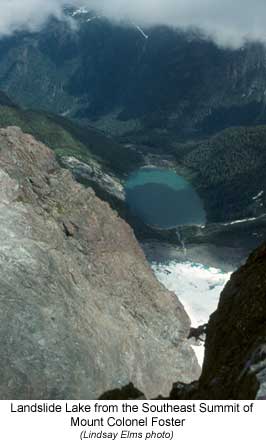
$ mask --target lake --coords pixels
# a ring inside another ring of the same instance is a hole
[[[206,221],[206,216],[202,201],[193,187],[187,180],[170,170],[155,168],[143,168],[129,176],[125,186],[127,204],[132,212],[140,218],[147,224],[153,226],[163,229],[172,228],[182,225],[204,225]]]

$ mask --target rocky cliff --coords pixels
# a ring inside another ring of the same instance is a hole
[[[208,327],[206,346],[206,353],[202,376],[199,385],[198,396],[217,399],[266,399],[266,244],[251,255],[246,264],[234,274],[222,293],[217,311],[211,317]]]
[[[239,400],[266,399],[266,243],[250,255],[245,265],[232,275],[231,279],[222,292],[218,308],[211,317],[207,327],[206,350],[202,374],[198,382],[187,385],[179,383],[174,384],[170,397],[172,399],[210,399],[214,400],[229,399]]]
[[[222,293],[217,311],[211,317],[207,328],[206,351],[202,374],[199,381],[188,384],[178,382],[174,384],[170,396],[166,399],[183,400],[207,399],[212,400],[241,400],[266,399],[266,243],[251,255],[245,265],[232,275],[231,279]],[[102,397],[106,399],[124,399],[143,398],[143,394],[130,384],[126,387],[106,392]]]
[[[74,181],[70,172],[59,167],[51,150],[16,127],[0,130],[0,324],[0,399],[95,399],[104,392],[132,382],[149,397],[168,393],[173,379],[189,382],[198,377],[199,369],[194,354],[186,340],[189,330],[190,322],[182,306],[175,296],[163,289],[154,277],[130,228],[108,205],[97,198],[91,189],[86,189]]]

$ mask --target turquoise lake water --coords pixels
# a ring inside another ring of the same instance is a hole
[[[204,225],[206,221],[206,217],[202,201],[195,190],[187,180],[172,171],[156,168],[144,168],[130,175],[125,186],[127,203],[131,211],[140,218],[147,224],[161,228],[167,228],[176,227],[182,225]]]

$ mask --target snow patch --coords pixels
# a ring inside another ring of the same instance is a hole
[[[133,25],[140,33],[145,39],[148,39],[149,37],[140,26],[134,23],[132,23]]]
[[[100,19],[103,17],[101,16],[94,16],[92,17],[87,19],[87,22],[91,22],[95,20]]]
[[[201,367],[203,366],[205,350],[205,347],[203,343],[199,344],[201,345],[191,345],[196,355],[198,362]]]
[[[251,217],[253,218],[249,218],[238,220],[236,220],[228,223],[224,223],[221,225],[226,226],[233,225],[243,223],[252,221],[256,221],[257,218],[255,217]]]
[[[86,14],[90,11],[86,10],[88,9],[84,7],[80,7],[80,8],[76,10],[72,13],[72,17],[74,17],[78,15],[85,14]]]
[[[161,264],[153,263],[152,268],[158,280],[169,290],[174,292],[182,303],[192,323],[192,327],[196,328],[207,323],[211,314],[216,310],[219,301],[220,295],[225,285],[230,278],[231,273],[226,273],[219,269],[205,266],[199,263],[194,263],[189,261],[183,262],[172,261],[168,264]],[[204,358],[205,347],[203,343],[199,341],[197,345],[191,345],[194,351],[200,365],[202,366]]]
[[[254,200],[256,200],[262,197],[264,193],[263,189],[262,191],[260,191],[257,195],[252,198]]]
[[[208,322],[210,315],[216,310],[219,300],[221,292],[231,275],[231,273],[225,273],[219,269],[205,266],[201,264],[188,261],[184,262],[176,262],[174,261],[168,264],[152,264],[152,268],[158,280],[169,290],[173,291],[178,296],[190,318],[192,323],[192,327],[197,327]]]

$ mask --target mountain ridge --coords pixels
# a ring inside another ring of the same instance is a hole
[[[178,136],[193,137],[198,135],[215,133],[229,126],[266,123],[265,102],[266,85],[265,80],[266,69],[264,45],[250,43],[237,50],[220,48],[210,41],[202,39],[198,34],[186,33],[161,26],[149,29],[149,39],[144,39],[136,28],[116,25],[101,17],[90,22],[76,16],[77,30],[72,29],[63,21],[51,20],[44,29],[37,33],[23,33],[18,36],[6,38],[0,42],[0,86],[20,104],[30,108],[38,108],[66,115],[84,122],[107,128],[112,132],[138,132],[142,130],[162,131],[166,130]]]

